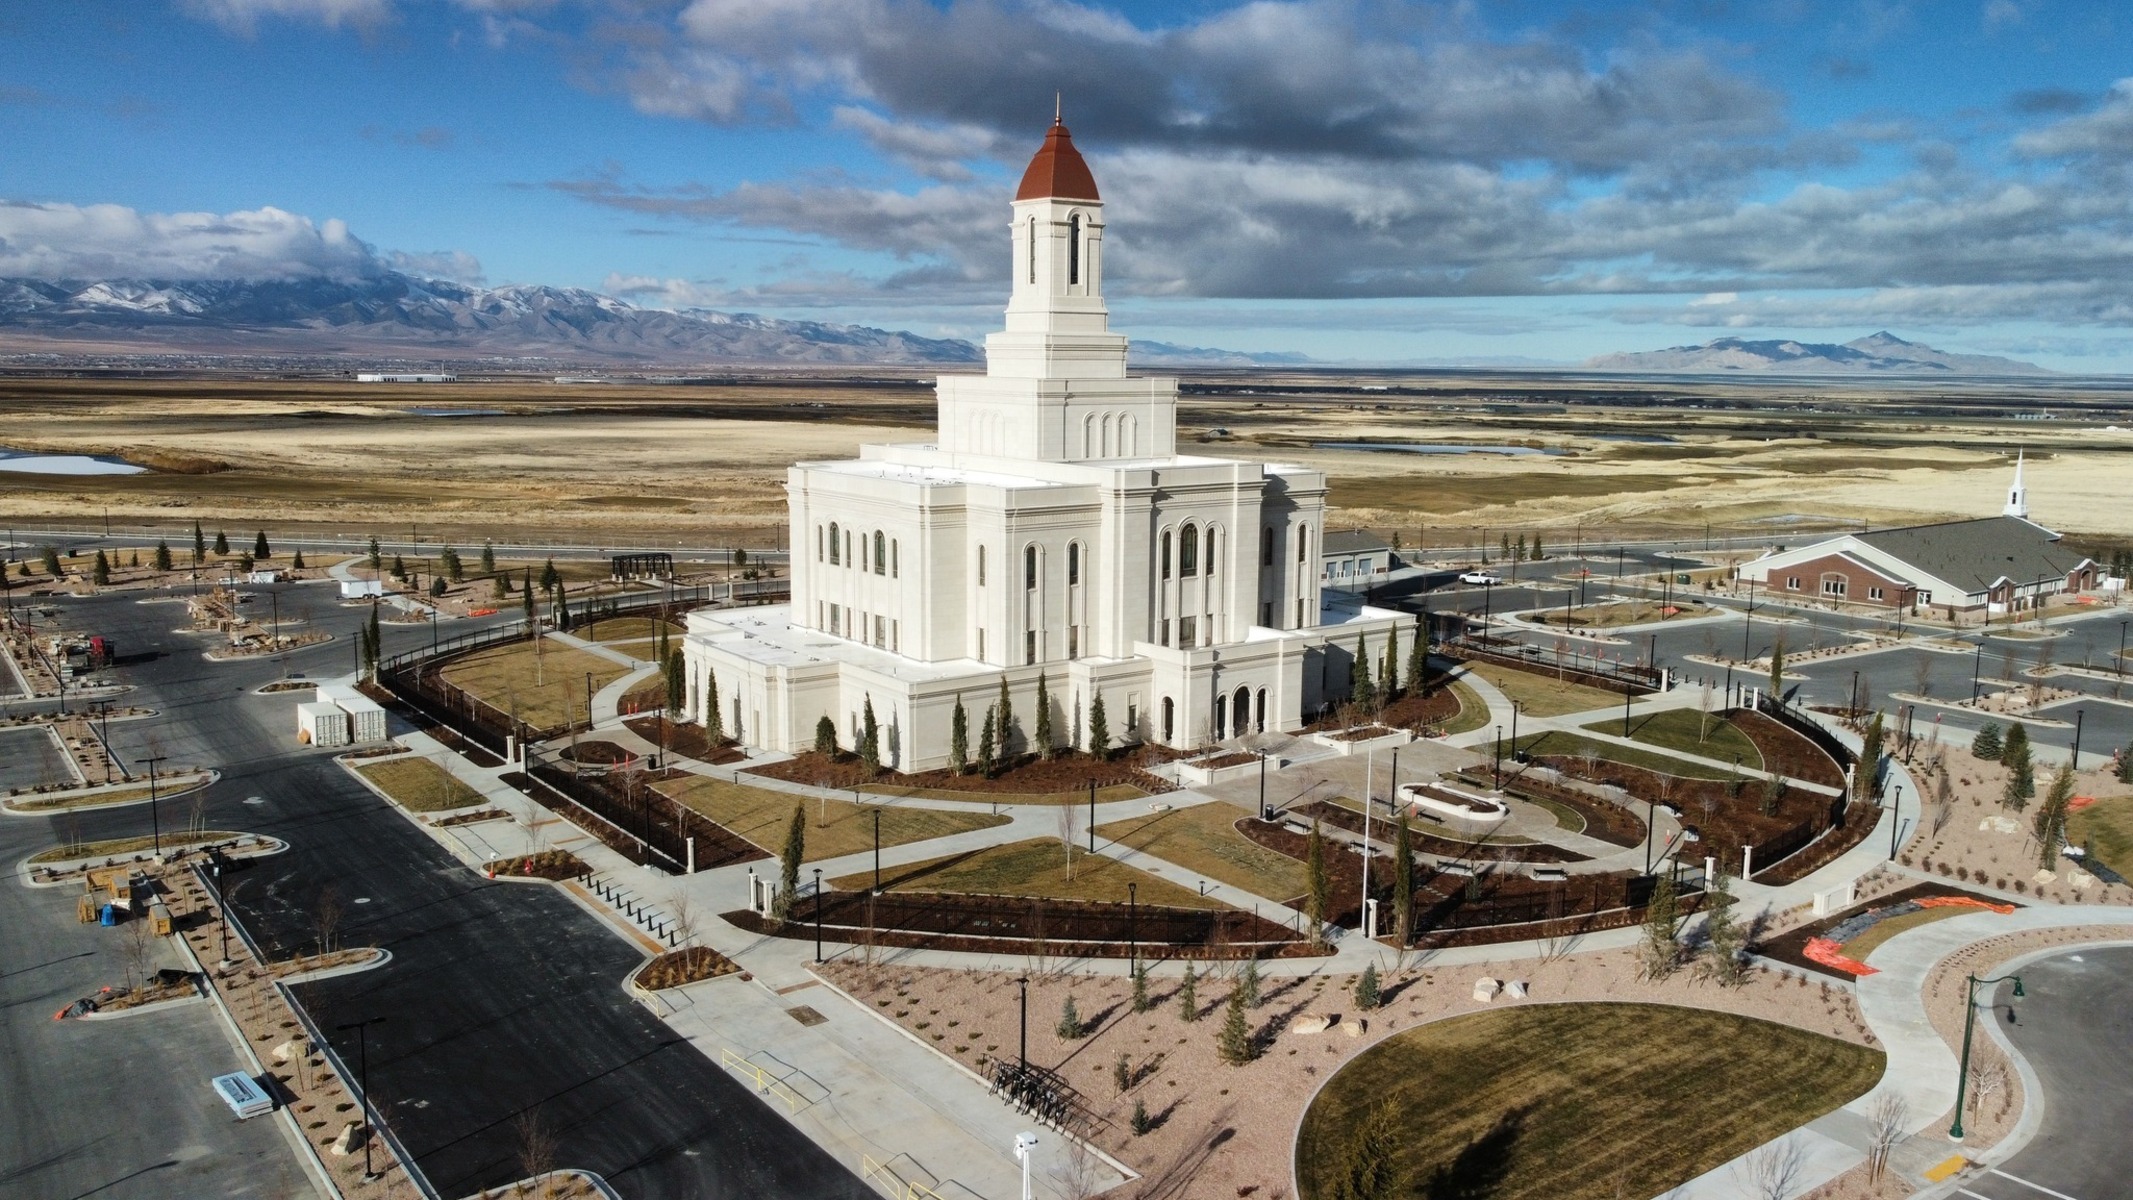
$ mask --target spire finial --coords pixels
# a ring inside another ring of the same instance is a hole
[[[1063,108],[1062,93],[1055,90],[1055,126],[1063,124]]]

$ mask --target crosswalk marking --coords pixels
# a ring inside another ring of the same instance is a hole
[[[1995,1168],[1991,1169],[1990,1173],[2001,1177],[2045,1195],[2061,1200],[2076,1200],[2076,1198],[2064,1193],[2043,1186]]]

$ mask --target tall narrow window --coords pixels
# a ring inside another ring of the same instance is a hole
[[[838,523],[832,522],[829,526],[828,532],[829,546],[829,561],[831,565],[841,565],[841,559],[840,551],[841,545]]]
[[[1038,551],[1034,544],[1025,547],[1025,589],[1035,589],[1037,585],[1037,573]]]
[[[1216,575],[1216,529],[1211,525],[1204,529],[1204,560],[1206,573],[1210,576]]]
[[[1271,566],[1274,561],[1275,550],[1274,545],[1274,529],[1270,526],[1262,529],[1261,566]]]
[[[1026,665],[1034,665],[1038,658],[1038,633],[1034,630],[1027,630],[1025,634],[1025,657]]]
[[[891,553],[890,560],[891,574],[892,578],[900,577],[900,539],[892,539],[890,545]]]
[[[1070,587],[1080,585],[1081,549],[1079,542],[1071,542],[1067,548],[1067,582]]]
[[[1078,213],[1070,216],[1068,236],[1068,285],[1079,285],[1080,263],[1081,219]]]
[[[885,560],[886,539],[883,531],[876,530],[873,535],[873,572],[878,575],[885,574],[886,569]]]
[[[1167,743],[1173,740],[1175,727],[1175,708],[1173,699],[1165,696],[1162,700],[1162,740]]]
[[[1197,527],[1189,523],[1180,530],[1179,561],[1179,573],[1181,577],[1192,577],[1198,575],[1199,557],[1199,539]]]
[[[1036,221],[1032,216],[1028,222],[1027,234],[1028,280],[1031,285],[1036,282],[1037,244]]]
[[[1160,577],[1166,580],[1171,577],[1171,557],[1172,535],[1167,530],[1162,533],[1160,541]]]
[[[986,547],[982,545],[978,546],[977,568],[977,584],[981,587],[986,585],[986,572],[987,562]]]
[[[1307,527],[1299,527],[1297,535],[1297,544],[1298,548],[1296,562],[1301,563],[1307,562],[1307,550],[1309,531]]]
[[[822,526],[817,525],[816,529],[817,537],[817,558],[818,562],[823,561],[824,553],[824,532]]]

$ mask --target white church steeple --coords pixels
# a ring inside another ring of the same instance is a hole
[[[2023,481],[2023,452],[2018,450],[2018,461],[2013,481],[2009,489],[2008,496],[2002,515],[2026,520],[2029,516],[2026,493]]]

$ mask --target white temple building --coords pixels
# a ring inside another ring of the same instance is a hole
[[[1105,257],[1103,206],[1091,172],[1057,121],[1027,169],[1012,205],[1006,328],[986,338],[987,372],[939,379],[938,437],[931,443],[863,446],[858,460],[798,463],[788,471],[792,596],[790,605],[690,613],[685,641],[690,715],[703,721],[713,672],[726,733],[755,748],[796,753],[812,746],[819,719],[831,716],[845,748],[854,746],[869,701],[880,725],[883,765],[910,772],[948,765],[953,707],[962,697],[973,736],[1005,677],[1017,718],[1007,748],[1030,751],[1039,676],[1044,676],[1057,741],[1084,745],[1090,705],[1100,694],[1114,742],[1152,741],[1187,749],[1264,730],[1292,731],[1346,696],[1358,634],[1379,654],[1387,631],[1413,619],[1320,587],[1319,553],[1327,487],[1322,471],[1177,453],[1175,379],[1127,375],[1127,337],[1111,331],[1101,286]]]

